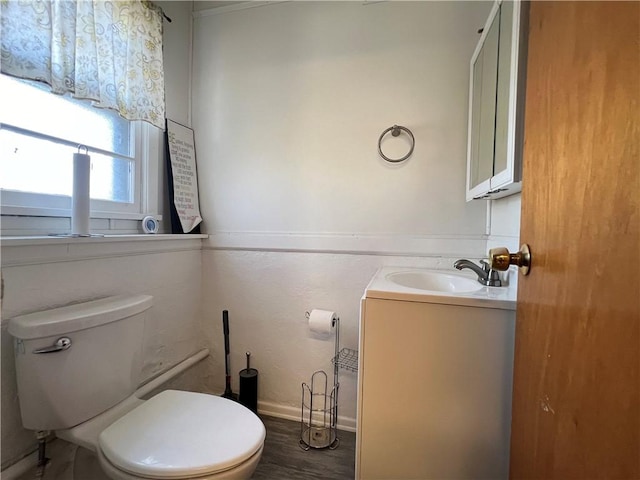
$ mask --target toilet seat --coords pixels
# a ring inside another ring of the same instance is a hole
[[[170,479],[205,476],[232,469],[253,457],[262,448],[265,437],[264,425],[256,415],[238,403],[216,396],[191,392],[168,390],[155,396],[122,417],[100,433],[98,445],[101,454],[115,467],[134,476],[158,479]]]
[[[224,471],[195,477],[190,475],[187,480],[250,480],[260,461],[262,453],[264,447],[261,447],[249,460],[240,465]],[[97,455],[100,466],[102,470],[110,480],[149,480],[150,477],[143,477],[127,473],[111,464],[104,456],[104,455],[99,449]],[[184,479],[176,479],[179,480],[186,480]]]

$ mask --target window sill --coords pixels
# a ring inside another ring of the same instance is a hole
[[[109,235],[86,237],[69,237],[53,235],[51,236],[0,236],[0,247],[4,248],[7,247],[32,245],[63,244],[76,244],[99,243],[151,241],[174,240],[186,240],[203,239],[208,238],[208,234],[130,234],[126,235]]]
[[[71,232],[72,225],[70,217],[36,216],[26,216],[2,215],[0,234],[4,237],[48,237],[49,235],[64,234]],[[92,213],[90,221],[90,232],[97,234],[102,234],[114,236],[143,234],[141,219],[107,218],[100,218]],[[157,220],[162,224],[162,216],[154,215]],[[166,228],[161,226],[160,231]]]
[[[72,212],[68,209],[44,208],[3,205],[0,209],[1,216],[43,217],[63,217],[70,218]],[[90,213],[92,219],[107,219],[130,220],[140,220],[147,216],[147,213],[124,212],[111,211],[113,212],[97,211],[92,209]],[[153,214],[158,220],[162,220],[162,215]]]
[[[205,234],[141,234],[137,235],[110,235],[90,237],[30,236],[6,236],[0,237],[0,248],[2,252],[2,267],[94,259],[107,257],[165,253],[170,252],[194,250],[200,250],[202,246],[202,240],[209,237]]]

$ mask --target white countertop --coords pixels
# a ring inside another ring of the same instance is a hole
[[[495,287],[486,287],[479,284],[481,288],[477,291],[461,293],[452,293],[440,291],[429,291],[400,285],[388,279],[389,274],[400,272],[427,272],[476,279],[476,274],[469,275],[446,270],[433,270],[417,268],[397,267],[381,267],[366,287],[364,297],[369,298],[456,305],[485,308],[491,308],[507,310],[516,310],[516,296],[517,292],[515,286]]]

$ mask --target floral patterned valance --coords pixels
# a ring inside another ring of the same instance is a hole
[[[101,0],[1,0],[0,23],[1,50],[0,71],[6,75],[47,83],[53,92],[59,94],[71,93],[74,97],[93,100],[96,107],[113,109],[129,120],[143,120],[163,129],[165,121],[164,80],[162,46],[162,11],[148,1],[134,0],[105,1]]]

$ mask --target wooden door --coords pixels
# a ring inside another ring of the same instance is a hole
[[[639,314],[640,308],[639,171],[640,13],[639,2],[532,2],[530,12],[521,229],[521,242],[530,244],[534,261],[530,275],[519,279],[510,472],[512,478],[558,479],[640,479],[640,355]]]

